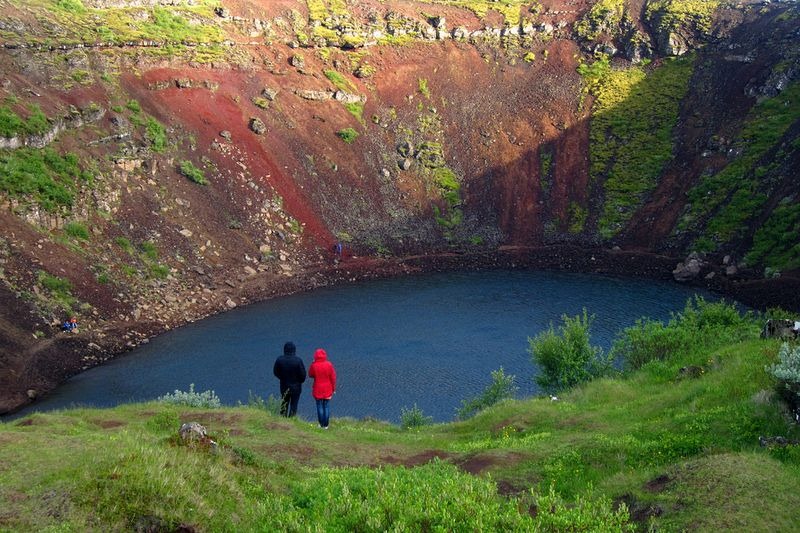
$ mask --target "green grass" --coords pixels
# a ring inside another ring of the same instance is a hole
[[[5,105],[0,107],[0,136],[8,138],[11,138],[21,134],[42,134],[50,130],[50,124],[46,116],[39,106],[34,104],[29,106],[28,119],[23,119],[18,115],[9,107]]]
[[[311,421],[281,418],[259,405],[207,409],[154,403],[125,405],[110,409],[77,409],[34,415],[0,425],[0,448],[6,461],[0,469],[0,502],[4,530],[132,530],[151,523],[170,530],[184,524],[209,530],[382,531],[396,527],[409,530],[629,531],[624,511],[615,515],[611,501],[620,498],[641,508],[655,505],[663,512],[651,522],[660,531],[702,530],[711,531],[794,531],[800,497],[794,489],[800,477],[800,446],[760,448],[758,436],[800,437],[770,391],[776,386],[763,367],[776,359],[778,342],[759,339],[753,318],[732,316],[730,309],[712,305],[695,312],[686,311],[681,327],[704,328],[702,336],[687,335],[688,344],[625,375],[596,380],[560,394],[558,402],[545,398],[501,401],[467,420],[443,424],[420,424],[409,430],[378,421],[337,418],[335,410],[330,432],[320,432]],[[180,445],[176,435],[181,422],[204,423],[219,448]],[[484,464],[480,475],[471,475],[453,465]],[[693,377],[684,377],[679,369],[693,364],[703,369]],[[714,329],[741,322],[737,336]],[[64,291],[70,288],[56,277],[47,290]],[[510,489],[514,496],[499,496],[500,485]],[[424,460],[438,455],[445,460]]]
[[[208,185],[208,181],[203,171],[195,166],[191,161],[185,160],[179,164],[179,170],[182,175],[194,183],[201,185]]]
[[[603,238],[611,238],[619,232],[655,186],[664,166],[672,157],[672,131],[677,121],[679,104],[686,92],[693,67],[693,57],[664,61],[662,66],[651,71],[638,67],[621,70],[612,69],[607,60],[601,59],[590,65],[583,65],[578,69],[584,78],[586,90],[595,97],[590,132],[590,175],[592,180],[603,184],[604,201],[598,224],[598,231]]]
[[[84,184],[91,186],[93,182],[93,176],[80,168],[77,155],[69,153],[62,156],[50,148],[40,149],[23,148],[12,151],[0,151],[0,191],[25,203],[31,203],[39,206],[48,212],[67,211],[71,209],[78,189]]]
[[[152,150],[158,153],[163,152],[167,146],[166,128],[162,124],[152,117],[147,117],[146,124],[145,137],[150,143]]]
[[[749,111],[735,145],[740,152],[739,156],[718,173],[704,177],[689,192],[689,205],[678,225],[678,231],[692,230],[700,234],[693,248],[710,252],[741,235],[748,229],[750,221],[761,212],[767,199],[762,183],[774,174],[776,168],[789,154],[784,150],[777,150],[775,154],[764,161],[765,156],[782,142],[787,131],[800,117],[800,83],[793,83],[780,95],[760,102]],[[776,230],[773,224],[764,230],[768,233]],[[766,256],[758,251],[752,258]],[[793,239],[791,245],[797,244],[797,239]]]
[[[72,294],[72,283],[67,279],[52,275],[40,269],[37,273],[37,282],[47,293],[52,303],[61,310],[67,313],[71,313],[79,302]]]
[[[64,233],[69,236],[75,239],[82,240],[89,240],[90,236],[89,229],[82,223],[74,221],[67,223],[64,227]]]
[[[773,211],[768,219],[755,233],[752,247],[745,257],[745,261],[751,265],[763,265],[770,268],[780,270],[790,270],[800,267],[800,203],[785,202],[781,204]]]

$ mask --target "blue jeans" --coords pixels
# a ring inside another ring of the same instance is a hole
[[[316,404],[318,420],[321,427],[328,427],[329,423],[330,416],[330,412],[329,399],[316,399]]]

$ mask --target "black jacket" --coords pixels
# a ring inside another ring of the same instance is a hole
[[[282,355],[276,359],[273,370],[274,375],[280,380],[281,387],[286,387],[294,385],[298,386],[304,382],[306,378],[306,370],[303,361],[295,355]]]

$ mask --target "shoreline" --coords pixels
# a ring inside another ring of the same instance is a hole
[[[269,279],[264,276],[252,276],[237,289],[237,297],[244,298],[249,304],[334,285],[432,272],[491,270],[533,270],[600,274],[623,278],[637,278],[672,282],[708,290],[762,311],[770,307],[778,307],[800,313],[800,277],[788,276],[767,280],[755,278],[752,273],[745,272],[734,276],[725,276],[725,266],[709,263],[697,278],[684,282],[675,281],[671,272],[681,259],[649,252],[556,246],[532,247],[504,246],[490,252],[446,252],[385,258],[365,257],[349,257],[335,264],[312,265],[293,276]],[[188,320],[176,323],[136,322],[115,321],[100,329],[76,334],[56,334],[31,353],[31,357],[41,357],[26,381],[0,393],[0,415],[9,415],[45,396],[66,380],[84,371],[126,354],[151,338],[196,320]],[[206,318],[228,310],[220,307],[200,318]],[[93,354],[87,362],[87,352]]]

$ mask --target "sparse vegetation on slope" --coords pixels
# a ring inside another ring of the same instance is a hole
[[[797,150],[797,146],[782,147],[781,143],[788,141],[784,136],[791,125],[800,119],[800,83],[794,83],[780,94],[759,103],[751,110],[735,143],[737,155],[726,167],[716,174],[704,176],[689,193],[689,204],[678,226],[678,231],[692,230],[703,232],[693,246],[700,251],[713,251],[745,232],[749,221],[760,213],[769,196],[770,184],[763,177],[774,172],[790,150]],[[751,258],[757,258],[777,264],[776,260],[763,253],[756,252]],[[767,239],[768,233],[761,233],[759,239]]]
[[[656,185],[665,165],[673,156],[673,130],[677,120],[680,101],[685,96],[693,67],[693,58],[667,60],[657,68],[632,67],[625,69],[612,69],[605,57],[589,65],[582,65],[578,71],[584,76],[587,89],[594,97],[590,138],[590,175],[592,180],[603,185],[604,201],[597,228],[602,238],[610,238],[617,234]]]

